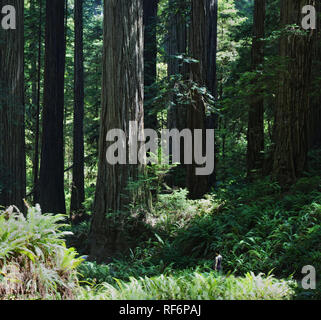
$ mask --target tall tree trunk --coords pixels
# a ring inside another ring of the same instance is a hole
[[[312,87],[313,95],[311,98],[311,105],[309,117],[309,147],[321,146],[321,128],[320,124],[321,120],[321,95],[319,86],[321,77],[321,20],[319,14],[317,21],[317,25],[314,36],[313,59],[312,74],[312,78],[314,82]],[[321,12],[321,2],[316,0],[316,12],[319,13]]]
[[[264,141],[264,99],[262,90],[260,88],[256,88],[252,95],[249,107],[248,128],[248,133],[247,138],[248,142],[247,151],[247,167],[248,177],[253,178],[253,177],[262,173],[263,163]],[[252,52],[252,71],[255,72],[262,69],[264,61],[264,43],[261,39],[264,37],[265,23],[265,0],[255,0],[254,5],[254,20],[253,29]]]
[[[217,100],[217,65],[216,60],[217,56],[218,24],[218,0],[206,0],[206,29],[205,34],[207,39],[205,44],[207,56],[206,57],[206,68],[207,72],[206,77],[206,85],[209,91],[215,100]],[[215,143],[215,157],[214,155],[215,162],[214,167],[214,171],[208,178],[209,187],[214,186],[217,180],[216,173],[216,168],[218,160],[218,143]],[[213,113],[207,117],[207,129],[211,129],[218,130],[218,114]]]
[[[37,54],[36,56],[37,50],[37,37],[33,37],[30,42],[29,51],[31,54],[30,62],[31,66],[31,73],[30,77],[31,87],[31,101],[32,109],[36,108],[37,102]],[[30,0],[30,12],[34,13],[36,10],[36,0]],[[37,28],[36,20],[31,18],[32,22],[30,26],[32,30],[36,30]]]
[[[43,121],[42,136],[42,147],[40,177],[39,185],[40,187],[40,204],[44,212],[57,213],[65,213],[64,176],[64,156],[63,147],[64,143],[63,134],[64,102],[64,81],[65,59],[65,30],[64,26],[65,0],[46,0],[46,20],[45,53],[44,95]]]
[[[35,145],[33,170],[34,174],[34,203],[39,203],[39,151],[40,129],[40,106],[41,84],[41,70],[42,48],[42,16],[43,18],[42,11],[42,7],[43,0],[39,0],[39,12],[38,35],[38,52],[37,75],[37,88],[36,111],[36,115],[35,138]]]
[[[186,55],[187,51],[187,23],[185,14],[186,10],[186,5],[185,1],[179,0],[178,2],[175,0],[169,0],[170,9],[172,13],[170,16],[168,30],[168,75],[169,77],[181,74],[182,80],[186,80],[188,76],[188,72],[187,65],[178,60],[173,56]],[[169,108],[167,119],[167,125],[168,129],[177,129],[181,131],[186,128],[186,105],[180,105],[177,101],[177,97],[173,96],[172,99],[174,103]],[[176,87],[179,84],[175,84]]]
[[[295,182],[305,169],[307,164],[308,138],[307,121],[310,101],[309,97],[312,54],[313,32],[309,31],[304,35],[297,34],[292,28],[286,35],[283,35],[280,41],[280,53],[281,59],[288,59],[286,71],[281,72],[280,77],[280,82],[276,100],[276,113],[274,139],[274,144],[273,175],[282,186],[286,186]],[[315,4],[312,0],[308,1],[302,0],[298,1],[288,0],[281,0],[281,22],[282,26],[291,25],[295,24],[301,26],[302,15],[301,12],[303,6],[307,4]]]
[[[104,44],[101,124],[99,146],[99,160],[93,220],[90,233],[91,255],[101,260],[109,259],[119,252],[122,252],[131,245],[124,237],[124,212],[129,214],[130,210],[128,206],[135,197],[135,193],[128,189],[128,185],[131,180],[136,181],[143,169],[143,165],[128,165],[129,142],[125,144],[127,153],[127,164],[122,164],[111,165],[106,159],[106,152],[108,147],[114,143],[106,141],[107,133],[113,129],[120,129],[124,131],[128,142],[129,137],[129,121],[137,121],[138,131],[140,135],[144,127],[144,114],[143,105],[144,101],[143,74],[144,61],[143,56],[143,0],[105,0],[104,11]],[[114,222],[113,217],[105,218],[108,213],[114,214]],[[140,149],[140,142],[137,147]]]
[[[84,111],[84,75],[83,52],[83,0],[75,0],[75,5],[74,9],[75,15],[75,51],[74,74],[74,95],[75,99],[74,106],[74,121],[73,144],[73,177],[70,212],[75,212],[82,208],[82,204],[85,200],[84,183],[84,135],[83,131]]]
[[[157,72],[157,24],[157,18],[158,4],[159,0],[144,0],[144,13],[143,17],[144,25],[144,75],[145,97],[145,101],[149,100],[155,97],[155,90],[152,90],[151,86],[156,82]],[[149,103],[149,107],[145,106],[144,110],[145,114],[145,127],[154,129],[158,127],[157,114],[151,111],[152,106]]]
[[[206,48],[206,55],[207,53],[206,60],[207,64],[206,69],[207,69],[206,78],[206,85],[209,90],[214,97],[218,96],[217,95],[217,64],[216,62],[217,52],[218,20],[217,22],[218,16],[218,0],[206,0],[205,14],[206,20],[206,26],[205,35],[207,40],[205,44]]]
[[[167,28],[168,32],[167,51],[168,55],[167,68],[168,78],[171,83],[171,88],[175,88],[175,91],[182,93],[184,89],[183,88],[182,83],[188,81],[188,65],[175,57],[180,56],[187,56],[188,27],[187,26],[187,12],[190,12],[189,4],[184,0],[169,0],[169,8],[170,14]],[[174,129],[181,131],[187,127],[186,118],[186,105],[180,103],[178,95],[174,92],[169,96],[170,102],[167,114],[167,128],[171,130]],[[180,153],[180,157],[182,165],[175,167],[167,177],[166,182],[170,185],[177,185],[185,188],[186,183],[184,179],[186,175],[186,168],[184,164],[184,147],[181,143]],[[169,150],[169,156],[172,157],[172,141],[170,141]],[[181,177],[181,181],[180,181],[175,177]]]
[[[208,7],[207,0],[192,0],[192,16],[190,30],[190,55],[199,62],[191,65],[190,79],[199,86],[203,87],[207,85],[208,75],[208,43],[207,32],[206,32],[208,25],[207,21],[209,12],[207,10]],[[206,118],[206,106],[203,99],[198,90],[194,89],[192,92],[192,100],[194,101],[187,109],[187,127],[193,131],[196,129],[201,129],[203,133],[203,152],[205,153],[206,147],[205,140],[205,132],[207,127]],[[187,165],[187,186],[191,199],[196,199],[202,197],[209,189],[209,176],[197,176],[195,171],[197,166],[194,160],[192,165]],[[194,156],[195,144],[194,146],[194,140],[192,148]]]
[[[16,205],[23,211],[23,200],[25,196],[26,180],[25,151],[25,144],[24,119],[25,115],[24,102],[24,2],[21,0],[0,0],[0,9],[6,5],[12,5],[16,10],[16,30],[5,30],[0,27],[0,206]]]

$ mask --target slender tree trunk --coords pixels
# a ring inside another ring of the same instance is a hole
[[[74,122],[73,145],[73,177],[70,212],[75,212],[82,208],[82,204],[85,200],[84,181],[84,135],[83,131],[84,111],[84,75],[83,52],[83,0],[75,0],[75,47],[74,78],[74,95],[75,99],[74,108]]]
[[[286,71],[280,73],[280,83],[277,95],[274,143],[273,175],[282,186],[286,186],[295,182],[305,169],[307,164],[308,136],[307,122],[310,102],[309,94],[310,86],[313,36],[313,32],[307,32],[304,36],[291,31],[280,39],[280,53],[281,59],[288,59]],[[307,4],[315,4],[312,0],[308,1],[302,0],[298,1],[288,0],[281,0],[281,24],[283,26],[296,24],[301,27],[302,16],[301,11],[303,6]]]
[[[156,29],[158,5],[159,0],[144,0],[144,13],[143,17],[144,25],[144,75],[145,97],[145,101],[149,100],[155,97],[155,90],[152,90],[151,86],[156,82],[157,72],[157,33]],[[145,114],[145,128],[151,128],[155,129],[158,127],[157,114],[151,111],[152,105],[149,107],[145,106],[144,110]]]
[[[206,0],[206,30],[205,34],[207,39],[205,44],[207,53],[206,60],[207,67],[206,68],[207,72],[206,77],[206,85],[211,94],[216,101],[217,99],[217,65],[216,61],[217,53],[218,26],[218,0]],[[214,167],[214,171],[208,178],[208,182],[210,187],[215,185],[217,179],[216,174],[216,167],[218,160],[218,152],[219,152],[217,140],[216,138],[214,147],[215,151],[214,161],[215,161]],[[218,114],[213,113],[207,117],[207,129],[211,129],[218,130]]]
[[[217,95],[217,70],[216,72],[217,66],[216,60],[217,54],[217,44],[218,20],[217,22],[218,16],[218,0],[206,0],[206,5],[205,9],[206,9],[205,15],[206,19],[206,29],[205,33],[207,41],[205,42],[207,58],[206,56],[207,64],[206,83],[207,87],[213,96],[216,97]]]
[[[8,4],[13,6],[16,10],[16,30],[5,30],[0,27],[0,206],[16,205],[23,211],[23,200],[25,196],[26,180],[25,151],[25,130],[24,119],[25,115],[24,102],[24,2],[21,0],[0,0],[0,8]]]
[[[168,63],[168,77],[177,75],[181,75],[183,81],[188,79],[188,72],[187,65],[178,60],[173,56],[186,55],[187,51],[187,23],[185,15],[186,9],[186,5],[185,1],[181,1],[169,0],[170,9],[173,13],[170,17],[168,29],[168,56],[169,54]],[[167,118],[167,125],[168,129],[177,129],[180,131],[186,128],[186,106],[182,105],[177,102],[177,97],[174,96],[170,98],[173,100],[174,104],[170,106]],[[178,83],[174,85],[177,87]]]
[[[248,139],[247,156],[247,167],[248,177],[252,178],[256,175],[260,175],[262,173],[263,163],[264,141],[264,99],[262,90],[258,88],[252,94],[249,108],[248,129],[248,134],[247,141]],[[255,0],[254,5],[254,21],[253,30],[252,53],[252,71],[255,72],[262,69],[264,61],[264,43],[261,39],[264,37],[265,23],[265,0]]]
[[[167,50],[168,56],[167,68],[168,72],[168,78],[171,83],[171,88],[174,88],[178,92],[183,93],[184,89],[182,83],[186,83],[188,80],[188,65],[175,57],[180,56],[187,56],[188,27],[187,26],[187,12],[190,12],[189,4],[184,0],[169,0],[169,8],[170,14],[167,28],[168,32]],[[174,129],[181,131],[187,127],[187,122],[186,105],[179,102],[179,98],[177,94],[173,92],[169,98],[170,102],[167,114],[167,128],[171,130]],[[181,165],[173,169],[171,173],[167,176],[166,182],[170,185],[177,185],[185,188],[186,183],[184,179],[186,175],[186,167],[182,164],[185,162],[184,157],[184,147],[181,143],[180,153]],[[169,156],[172,157],[172,143],[170,140],[169,152]],[[182,181],[177,181],[176,176],[182,177]]]
[[[64,148],[63,129],[64,107],[64,81],[65,59],[65,30],[64,26],[65,0],[46,0],[46,24],[45,57],[44,94],[43,122],[42,137],[42,147],[40,177],[39,185],[40,187],[40,204],[44,212],[57,213],[65,213],[64,176]]]
[[[41,69],[42,47],[42,16],[43,18],[42,11],[42,4],[43,0],[39,0],[39,13],[38,36],[38,54],[37,77],[37,84],[36,115],[35,138],[35,142],[34,165],[34,203],[39,203],[39,150],[40,128],[40,107],[41,85]]]
[[[68,0],[65,0],[65,6],[64,25],[64,38],[65,46],[67,49],[68,33]],[[66,103],[64,103],[64,109],[63,128],[63,132],[64,136],[66,132],[67,119],[68,109],[68,104]],[[69,154],[66,155],[66,139],[64,139],[63,150],[64,154],[63,155],[64,161],[66,161],[68,166],[70,165],[69,158]],[[70,171],[67,172],[67,177],[66,182],[67,180],[67,185],[69,185],[70,178],[69,180]],[[66,75],[66,66],[64,72],[64,78]],[[66,64],[66,59],[65,61],[65,66]]]
[[[33,109],[36,107],[37,103],[37,54],[36,56],[37,48],[37,39],[36,37],[30,40],[29,52],[31,53],[31,57],[30,61],[31,67],[31,76],[29,81],[31,82],[31,104]],[[36,0],[30,0],[30,10],[33,14],[35,12],[36,4],[35,6]],[[32,22],[31,27],[33,30],[37,29],[36,20],[32,18]]]
[[[199,86],[206,86],[207,72],[207,61],[206,38],[206,0],[192,0],[192,15],[190,31],[190,51],[193,58],[199,61],[198,63],[193,63],[191,66],[190,79]],[[200,128],[203,132],[203,149],[205,154],[205,150],[206,110],[206,106],[198,90],[192,90],[192,100],[194,101],[187,109],[187,127],[193,131]],[[187,165],[187,186],[191,198],[196,199],[201,197],[208,191],[209,185],[208,176],[197,176],[195,171],[197,166],[194,160],[192,165]],[[192,151],[194,155],[194,150],[195,146],[193,141]]]
[[[130,214],[129,204],[134,202],[137,193],[128,189],[129,181],[136,181],[144,169],[142,165],[128,165],[129,137],[129,121],[137,121],[138,133],[141,134],[144,127],[144,114],[143,105],[144,101],[143,74],[144,61],[143,56],[143,0],[105,0],[104,11],[104,43],[101,122],[99,146],[99,161],[94,210],[94,215],[90,233],[91,255],[100,260],[108,260],[117,253],[122,252],[131,245],[124,237],[124,216]],[[125,132],[127,140],[126,146],[127,152],[127,164],[122,164],[111,165],[106,158],[106,150],[114,143],[106,141],[107,133],[112,129],[120,129]],[[105,218],[108,213],[113,213],[113,217]],[[137,147],[140,149],[140,142]]]
[[[312,78],[314,82],[312,87],[313,95],[311,98],[311,106],[309,116],[309,148],[321,146],[321,128],[320,124],[321,120],[321,95],[319,86],[321,75],[321,21],[320,17],[321,7],[321,2],[316,0],[316,10],[319,15],[317,21],[317,28],[314,32],[313,62],[312,71]]]

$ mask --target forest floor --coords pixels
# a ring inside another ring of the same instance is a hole
[[[144,214],[144,231],[137,239],[137,246],[125,254],[117,256],[110,264],[100,264],[94,261],[85,261],[79,256],[88,254],[88,238],[90,222],[83,222],[76,226],[65,225],[61,231],[63,216],[43,215],[39,207],[30,208],[27,219],[21,215],[6,211],[0,214],[0,297],[15,299],[21,297],[48,299],[126,300],[163,299],[170,300],[221,299],[236,300],[256,299],[260,300],[277,299],[321,299],[321,291],[318,283],[317,290],[303,290],[300,283],[305,275],[301,273],[303,266],[312,265],[318,274],[321,270],[321,180],[318,163],[321,158],[321,149],[310,154],[310,170],[290,189],[285,192],[274,182],[267,178],[251,183],[243,179],[229,181],[199,200],[189,200],[187,190],[179,189],[159,195],[152,210]],[[223,256],[223,271],[219,274],[213,270],[216,251]],[[72,246],[77,249],[67,249]]]
[[[80,266],[81,280],[93,284],[98,289],[96,298],[131,298],[146,299],[150,298],[181,299],[185,298],[220,299],[321,299],[321,290],[303,290],[301,284],[303,277],[302,268],[307,265],[312,265],[318,274],[321,269],[321,179],[318,165],[321,154],[319,149],[310,154],[310,169],[297,183],[285,192],[268,177],[250,184],[246,180],[232,181],[221,186],[202,199],[196,201],[188,200],[187,190],[175,190],[171,193],[160,194],[152,212],[147,213],[145,221],[151,231],[140,238],[137,247],[128,254],[119,256],[110,264],[102,265],[92,262],[85,262]],[[74,228],[74,232],[83,245],[89,230],[89,223],[84,223]],[[223,255],[223,275],[219,275],[213,271],[216,251]],[[94,298],[93,292],[89,294],[88,288],[84,296]]]

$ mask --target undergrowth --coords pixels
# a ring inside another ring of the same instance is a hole
[[[11,207],[0,213],[0,299],[70,299],[74,298],[74,290],[78,285],[78,281],[76,268],[83,260],[78,258],[76,250],[72,248],[67,248],[63,239],[68,234],[60,229],[64,227],[65,216],[61,215],[54,215],[42,214],[39,205],[34,208],[29,208],[28,213],[26,217],[15,208]]]
[[[186,190],[175,190],[172,194],[160,195],[154,211],[149,214],[147,221],[153,228],[154,236],[147,241],[142,242],[128,255],[117,258],[110,265],[102,266],[85,264],[81,268],[84,280],[96,279],[96,284],[107,283],[114,287],[116,279],[132,284],[133,278],[169,276],[175,272],[188,269],[193,272],[199,267],[203,273],[213,268],[215,253],[220,252],[223,256],[223,273],[230,273],[239,277],[249,272],[271,274],[279,278],[293,277],[299,281],[304,277],[301,272],[304,265],[314,265],[318,275],[321,271],[321,178],[315,174],[301,178],[287,193],[282,192],[280,187],[268,178],[250,184],[246,183],[230,184],[199,201],[188,200]],[[307,291],[299,290],[296,298],[318,298],[321,290]]]
[[[164,194],[158,194],[152,210],[144,213],[144,229],[148,230],[144,237],[137,237],[136,247],[114,258],[110,264],[100,264],[82,260],[73,248],[68,249],[64,240],[78,245],[77,252],[88,255],[88,244],[89,221],[73,227],[65,224],[65,216],[42,214],[39,206],[29,209],[26,217],[13,207],[0,213],[0,299],[226,299],[319,299],[321,295],[319,283],[316,290],[302,290],[291,281],[277,279],[295,279],[298,283],[303,277],[301,271],[304,266],[313,265],[319,275],[321,270],[321,178],[313,168],[285,193],[275,182],[267,178],[251,183],[244,181],[226,183],[199,201],[189,200],[187,191],[183,189],[168,191]],[[212,271],[216,251],[223,255],[223,273],[220,277]],[[71,236],[69,230],[76,234]]]
[[[248,273],[245,277],[239,278],[232,275],[226,276],[220,276],[212,272],[207,273],[193,272],[186,271],[170,275],[162,275],[155,277],[146,277],[137,279],[132,277],[129,282],[124,282],[120,280],[116,280],[116,284],[112,285],[108,283],[104,283],[98,286],[94,290],[90,287],[84,287],[77,298],[87,300],[286,300],[290,299],[294,293],[292,281],[277,280],[271,276],[265,277],[261,274],[257,276],[252,273]]]

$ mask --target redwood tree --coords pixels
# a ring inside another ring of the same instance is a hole
[[[207,69],[206,78],[206,86],[212,96],[216,101],[217,97],[217,61],[216,63],[217,55],[218,33],[218,0],[207,0],[205,9],[206,11],[206,15],[205,32],[206,40],[205,44],[206,50],[206,71]],[[214,171],[208,178],[208,182],[210,188],[215,185],[217,179],[216,170],[218,159],[219,148],[217,139],[215,139],[215,154],[214,158],[215,160]],[[207,117],[207,129],[211,129],[218,130],[218,115],[213,112]]]
[[[199,62],[191,64],[190,69],[190,80],[199,87],[208,87],[215,96],[216,76],[216,65],[215,65],[217,30],[214,29],[217,27],[217,11],[216,13],[217,3],[213,0],[192,0],[192,8],[190,32],[189,42],[190,56]],[[209,125],[207,121],[206,111],[206,106],[203,98],[198,89],[192,89],[192,103],[187,109],[187,128],[192,130],[199,129],[203,130],[203,152],[205,152],[205,130],[215,124]],[[195,173],[196,165],[193,161],[193,164],[187,166],[187,185],[191,198],[199,198],[209,191],[210,182],[214,179],[208,176],[197,176]],[[192,148],[194,155],[194,141]]]
[[[42,9],[43,5],[43,0],[38,0],[39,6],[38,34],[38,40],[37,73],[37,83],[36,87],[37,89],[35,121],[35,138],[34,155],[33,170],[34,178],[33,176],[34,186],[34,198],[33,196],[34,203],[39,203],[39,153],[40,131],[40,118],[41,106],[40,108],[41,103],[40,99],[41,91],[41,77],[42,45],[42,24],[43,16]]]
[[[264,99],[262,89],[256,88],[250,98],[249,114],[248,119],[248,134],[247,138],[248,142],[247,153],[247,169],[249,178],[261,172],[263,164],[264,140]],[[251,57],[252,61],[252,72],[258,72],[262,69],[264,61],[264,43],[262,39],[264,37],[265,23],[265,0],[255,0],[254,5],[254,18],[253,29],[252,52]],[[253,82],[257,81],[257,77],[255,77]]]
[[[43,115],[42,138],[42,146],[39,187],[40,195],[40,202],[43,212],[58,213],[65,213],[64,176],[63,128],[64,108],[64,81],[65,59],[65,26],[64,22],[65,12],[65,0],[46,0],[46,21],[45,44],[45,62],[44,85],[44,100]]]
[[[0,0],[0,10],[6,5],[12,5],[16,11],[16,29],[5,30],[0,25],[0,205],[5,206],[16,205],[23,211],[23,200],[25,196],[26,180],[25,155],[25,144],[24,121],[25,117],[24,100],[24,2],[21,0]]]
[[[90,237],[91,255],[100,260],[106,260],[123,251],[130,246],[124,235],[124,216],[130,213],[129,205],[135,197],[135,193],[128,189],[130,181],[136,181],[143,169],[143,165],[128,165],[128,157],[129,121],[137,121],[138,132],[141,133],[144,127],[144,110],[143,106],[144,100],[143,69],[144,65],[143,52],[143,0],[105,0],[104,7],[104,42],[102,92],[102,107],[99,146],[99,159],[93,221],[92,221]],[[107,149],[114,142],[106,142],[107,133],[113,129],[120,129],[125,132],[127,140],[126,146],[127,152],[127,164],[119,164],[111,165],[106,158]]]
[[[144,38],[144,79],[145,93],[146,101],[149,97],[153,99],[156,94],[154,89],[153,91],[152,85],[156,82],[157,72],[157,18],[158,4],[159,0],[143,0],[144,8],[143,6]],[[157,114],[151,110],[152,106],[151,104],[150,108],[145,107],[145,128],[157,128],[158,124],[157,119]]]
[[[312,86],[313,94],[311,98],[311,106],[309,116],[309,147],[321,146],[321,129],[320,125],[321,119],[321,107],[320,109],[321,101],[321,95],[320,91],[319,86],[321,75],[321,20],[319,14],[317,22],[316,30],[313,31],[314,33],[313,61],[312,72],[312,76],[313,82]],[[321,12],[321,2],[316,0],[316,12],[319,13]]]
[[[285,70],[281,72],[280,76],[279,87],[276,99],[276,112],[274,138],[274,144],[273,175],[281,185],[286,186],[295,182],[305,169],[307,164],[308,138],[308,116],[310,101],[309,92],[311,81],[311,70],[313,39],[313,31],[305,31],[301,29],[301,25],[302,16],[301,11],[304,5],[309,4],[315,4],[312,0],[308,1],[304,0],[297,1],[289,0],[281,0],[281,25],[287,29],[280,39],[280,53],[281,59],[286,61],[287,65]]]
[[[188,78],[188,73],[187,64],[180,62],[175,56],[187,55],[187,10],[188,12],[186,1],[180,0],[169,0],[169,6],[170,14],[168,24],[168,77],[180,75],[183,81]],[[167,125],[168,129],[177,129],[181,131],[186,128],[186,106],[178,103],[176,96],[172,96],[173,103],[168,110],[167,122],[168,121]]]
[[[71,198],[71,204],[70,211],[75,212],[81,208],[85,199],[84,182],[84,135],[83,131],[84,111],[84,73],[83,50],[83,0],[75,0],[74,14],[75,26],[75,42],[74,65],[74,119],[73,142],[73,178]]]

